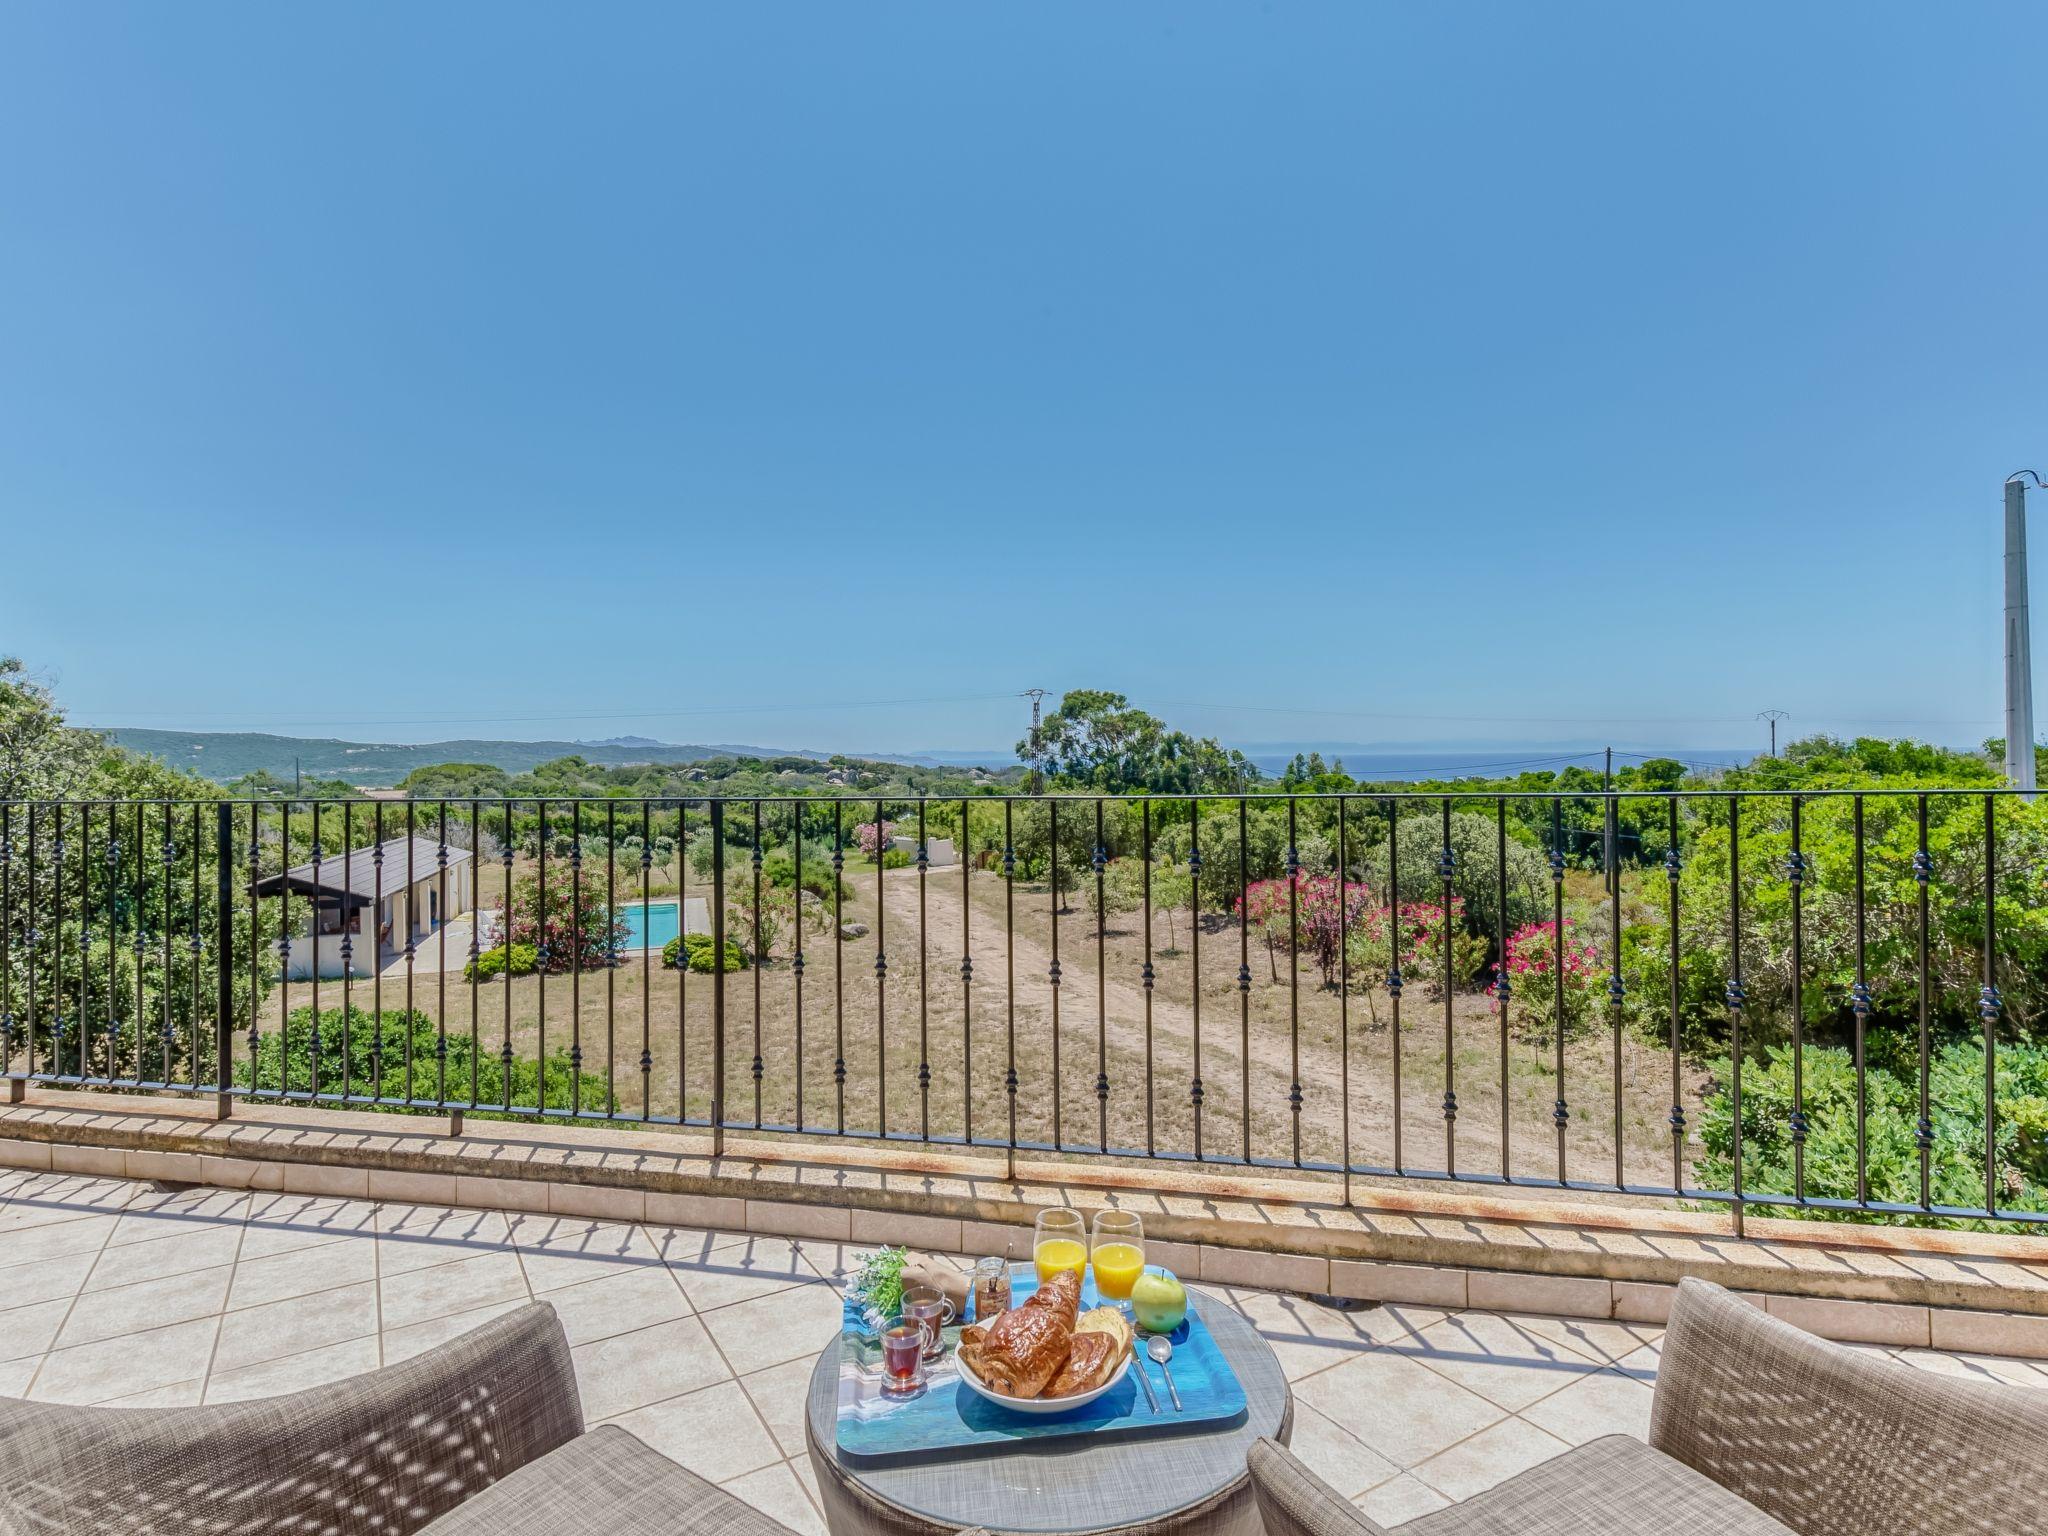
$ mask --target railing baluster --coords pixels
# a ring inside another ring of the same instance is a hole
[[[831,864],[833,878],[834,968],[835,1005],[834,1009],[835,1039],[834,1073],[837,1135],[846,1135],[845,1085],[846,1081],[844,967],[845,942],[843,912],[843,804],[835,799],[833,810],[833,850]]]
[[[1250,1088],[1250,992],[1252,976],[1249,964],[1248,857],[1248,801],[1240,796],[1238,804],[1238,920],[1240,963],[1237,979],[1240,1003],[1240,1059],[1241,1077],[1240,1096],[1242,1160],[1249,1165],[1252,1155],[1252,1106]]]
[[[1563,890],[1565,863],[1561,798],[1552,797],[1552,849],[1550,859],[1553,888],[1553,927],[1551,957],[1555,997],[1553,1018],[1555,1095],[1553,1116],[1556,1139],[1558,1184],[1569,1187],[1568,1139],[1569,1115],[1566,1086],[1565,928]]]
[[[1204,1160],[1203,1135],[1202,1020],[1201,921],[1200,917],[1202,864],[1199,839],[1201,801],[1197,798],[1189,802],[1190,820],[1190,850],[1189,859],[1190,891],[1192,1071],[1190,1094],[1194,1156],[1198,1163]]]
[[[1742,955],[1740,863],[1740,800],[1729,800],[1730,935],[1731,960],[1726,995],[1729,1012],[1731,1072],[1731,1142],[1734,1231],[1739,1238],[1744,1231],[1744,1201],[1742,1099],[1743,1050],[1742,1027],[1746,997],[1743,985]]]
[[[1680,838],[1680,810],[1677,796],[1669,799],[1669,841],[1665,861],[1667,885],[1669,953],[1668,972],[1669,1045],[1671,1068],[1671,1097],[1668,1121],[1672,1139],[1673,1192],[1684,1188],[1683,1154],[1686,1131],[1686,1116],[1683,1102],[1682,1057],[1680,1045],[1681,976],[1680,935],[1680,884],[1683,866]]]
[[[1449,795],[1441,799],[1442,840],[1438,868],[1442,889],[1441,935],[1442,965],[1441,983],[1444,1005],[1444,1047],[1442,1111],[1445,1125],[1446,1173],[1456,1178],[1456,1124],[1458,1108],[1455,1090],[1454,960],[1453,941],[1454,882],[1456,861],[1451,842],[1451,803]]]
[[[1061,972],[1059,954],[1060,889],[1058,807],[1058,799],[1047,799],[1050,833],[1050,904],[1051,926],[1049,980],[1051,991],[1051,1014],[1053,1147],[1057,1152],[1065,1149],[1062,1118],[1063,1077],[1061,1065],[1062,1030],[1060,1013],[1061,993]]]
[[[1107,1069],[1106,950],[1106,920],[1105,883],[1107,859],[1104,837],[1104,801],[1099,795],[1095,801],[1095,840],[1092,861],[1096,885],[1096,952],[1098,1023],[1098,1072],[1095,1087],[1098,1104],[1099,1151],[1106,1153],[1108,1149],[1107,1124],[1107,1104],[1109,1093]]]
[[[1866,968],[1865,802],[1861,793],[1852,797],[1855,980],[1852,987],[1853,1047],[1855,1086],[1856,1201],[1860,1205],[1868,1205],[1866,1034],[1872,1003]]]
[[[258,1090],[257,1069],[260,1034],[260,902],[257,888],[260,871],[260,851],[258,809],[253,803],[249,807],[246,859],[248,910],[248,941],[247,948],[249,1003],[248,1039],[250,1076],[249,1092],[254,1097]],[[219,1029],[230,1036],[232,1031],[231,918],[223,917],[220,923],[224,958],[218,962],[217,971],[229,978],[221,989],[230,1006],[221,1007]],[[224,1119],[228,1112],[230,1045],[219,1052],[223,1073],[218,1113]],[[224,889],[220,903],[223,909],[231,909],[231,897]],[[283,998],[280,994],[281,1020]],[[285,1042],[281,1031],[280,1046]]]
[[[1006,799],[1004,803],[1004,841],[1003,864],[1005,888],[1006,1016],[1006,1066],[1005,1085],[1008,1119],[1006,1178],[1015,1179],[1015,1154],[1018,1137],[1017,1112],[1018,1076],[1016,1068],[1015,1005],[1016,1000],[1014,890],[1015,860],[1013,801]]]
[[[709,1111],[714,1157],[722,1155],[726,1120],[726,926],[725,881],[726,843],[723,798],[712,798],[708,803],[709,823],[708,832],[712,845],[712,957],[711,962],[712,990],[713,1076]]]
[[[1931,1154],[1934,1142],[1931,1114],[1931,1028],[1930,1023],[1929,886],[1932,869],[1928,831],[1928,798],[1923,792],[1916,799],[1917,845],[1913,864],[1917,890],[1918,1064],[1918,1117],[1914,1133],[1919,1165],[1920,1204],[1923,1210],[1932,1208]]]
[[[960,804],[961,815],[959,840],[956,853],[962,872],[961,962],[962,1012],[962,1064],[963,1144],[971,1147],[975,1142],[973,1120],[973,1044],[971,922],[973,859],[969,801],[963,798]]]
[[[929,955],[927,892],[929,870],[927,800],[921,794],[917,807],[918,823],[916,865],[917,874],[918,924],[919,1060],[917,1077],[920,1103],[920,1140],[930,1142],[929,986],[928,981]]]
[[[1288,799],[1288,843],[1286,859],[1289,902],[1289,923],[1290,1093],[1289,1097],[1292,1139],[1292,1161],[1298,1168],[1302,1163],[1301,1119],[1303,1100],[1300,1065],[1299,950],[1299,902],[1300,867],[1297,820],[1298,797],[1290,795]]]
[[[383,943],[383,889],[384,839],[383,800],[373,802],[372,854],[373,894],[370,943],[373,1002],[373,1022],[370,1048],[373,1102],[383,1100],[382,1058],[385,1024],[382,1007]],[[511,1080],[509,1037],[509,968],[508,964],[508,1037],[504,1081],[508,1109]],[[506,917],[508,933],[511,913],[510,886],[510,865],[508,860],[506,871],[507,888]]]
[[[640,805],[642,976],[641,996],[642,1048],[639,1062],[643,1091],[642,1120],[652,1121],[651,1084],[653,1061],[651,1050],[651,1001],[654,982],[653,952],[651,945],[651,910],[652,826],[651,801],[643,798]],[[680,886],[677,893],[678,958],[686,963],[686,947],[680,940],[687,924]],[[678,1123],[684,1110],[679,1102]]]
[[[2003,1003],[1997,987],[1997,876],[1995,798],[1987,793],[1983,798],[1984,860],[1984,944],[1983,981],[1978,999],[1984,1046],[1985,1176],[1985,1210],[1994,1216],[1999,1209],[1996,1084],[1996,1033]]]
[[[415,1049],[416,889],[417,803],[408,798],[406,805],[406,864],[405,1001],[406,1023],[405,1031],[404,1102],[409,1106],[416,1103]],[[545,1072],[541,1076],[540,1097],[545,1101]]]
[[[1344,1205],[1350,1206],[1352,1195],[1349,987],[1351,977],[1349,950],[1349,897],[1348,796],[1339,794],[1337,802],[1338,820],[1337,850],[1340,1073],[1340,1158]]]
[[[434,913],[438,942],[437,963],[438,969],[437,986],[436,1095],[437,1105],[445,1110],[447,1103],[447,931],[449,912],[447,889],[448,844],[447,839],[448,803],[444,798],[437,807],[436,886],[435,890],[436,908]]]
[[[884,946],[886,838],[885,833],[884,802],[877,799],[874,820],[875,897],[876,901],[875,936],[876,942],[874,968],[876,983],[877,1099],[877,1133],[885,1140],[889,1133],[887,1098],[886,991],[887,962]]]
[[[1385,802],[1388,824],[1388,902],[1389,968],[1387,982],[1390,1002],[1391,1090],[1393,1103],[1392,1154],[1393,1169],[1398,1174],[1405,1171],[1402,1078],[1402,1034],[1401,1003],[1404,981],[1401,969],[1401,914],[1399,890],[1399,804],[1390,796]]]
[[[792,912],[793,918],[792,963],[795,1052],[795,1125],[800,1132],[807,1127],[804,1096],[807,1061],[804,1033],[803,990],[805,962],[804,949],[803,818],[801,801],[791,801],[793,868]]]
[[[1608,984],[1613,1063],[1614,1140],[1614,1182],[1617,1189],[1627,1188],[1625,1164],[1625,1106],[1623,1080],[1623,1020],[1626,992],[1622,971],[1620,846],[1618,802],[1611,792],[1606,798],[1605,818],[1607,826],[1606,848],[1612,851],[1608,881],[1610,929],[1610,972]]]
[[[1147,1156],[1156,1156],[1155,1117],[1154,1027],[1153,1006],[1156,975],[1153,960],[1152,907],[1152,802],[1149,796],[1141,800],[1141,861],[1144,959],[1141,972],[1145,1042],[1145,1115]]]
[[[1495,994],[1499,1028],[1500,1160],[1502,1182],[1512,1183],[1509,1051],[1510,1047],[1509,1012],[1512,993],[1508,971],[1507,804],[1504,798],[1496,797],[1496,937]]]
[[[572,1119],[581,1115],[582,1051],[581,978],[585,956],[585,937],[582,925],[583,847],[581,840],[581,799],[572,799],[570,803],[572,821],[569,857],[571,874],[570,973],[571,996],[570,1099],[569,1109]]]
[[[468,1101],[470,1108],[478,1107],[480,1083],[479,1053],[480,1049],[480,1025],[477,969],[481,954],[481,878],[483,846],[479,801],[471,799],[470,860],[469,872],[470,892],[469,992],[470,996],[470,1086]],[[509,963],[503,972],[509,996],[513,978]],[[460,1133],[451,1127],[451,1134]]]
[[[0,1073],[8,1077],[8,1103],[22,1103],[26,1090],[25,1079],[14,1076],[16,1021],[13,1009],[13,884],[12,803],[0,803]]]
[[[506,964],[503,973],[505,988],[500,1058],[502,1103],[505,1110],[511,1110],[514,1054],[512,1043],[513,997],[514,977],[511,962],[514,913],[513,900],[514,832],[517,801],[508,801],[505,808],[504,843],[501,850],[502,892],[501,930],[497,938],[504,949]],[[381,970],[380,938],[372,937],[373,969]],[[373,912],[372,926],[375,930],[380,918]],[[536,974],[537,984],[543,967]],[[545,935],[536,935],[543,943]]]
[[[763,969],[769,958],[768,947],[763,938],[762,912],[763,851],[762,804],[757,798],[752,805],[751,893],[752,909],[752,944],[755,950],[751,969],[753,1054],[750,1068],[753,1094],[753,1126],[757,1131],[763,1126]]]
[[[339,954],[342,962],[342,1000],[341,1017],[342,1065],[340,1097],[345,1106],[353,1097],[352,1004],[353,945],[350,925],[353,919],[353,910],[350,906],[352,887],[352,802],[344,801],[342,805],[342,886],[344,893],[340,918]]]

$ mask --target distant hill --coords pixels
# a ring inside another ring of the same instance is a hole
[[[572,754],[598,765],[615,766],[656,762],[690,762],[721,756],[828,758],[824,752],[723,744],[669,744],[636,737],[594,742],[556,741],[453,740],[419,744],[367,743],[240,732],[181,732],[139,728],[106,728],[104,733],[123,747],[223,784],[260,769],[288,781],[296,769],[308,778],[337,779],[364,786],[391,786],[419,767],[455,762],[490,764],[515,774]]]

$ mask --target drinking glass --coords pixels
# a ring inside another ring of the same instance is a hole
[[[1034,1262],[1040,1285],[1046,1285],[1057,1274],[1070,1270],[1079,1275],[1085,1268],[1087,1261],[1084,1226],[1079,1212],[1069,1208],[1042,1210],[1035,1221]]]
[[[924,1359],[929,1362],[939,1360],[944,1353],[943,1326],[954,1318],[954,1309],[950,1300],[934,1287],[920,1285],[905,1288],[902,1293],[901,1310],[904,1318],[916,1320],[927,1331],[923,1352]]]
[[[881,1332],[883,1378],[881,1390],[893,1396],[913,1396],[922,1391],[926,1383],[924,1352],[927,1336],[926,1325],[914,1316],[900,1315],[890,1319]]]
[[[1127,1314],[1132,1291],[1145,1266],[1142,1220],[1137,1213],[1123,1210],[1101,1210],[1095,1215],[1092,1230],[1092,1264],[1097,1292],[1103,1299],[1118,1303]]]

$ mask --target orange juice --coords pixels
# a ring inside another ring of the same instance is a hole
[[[1135,1243],[1116,1241],[1100,1243],[1093,1252],[1093,1268],[1097,1290],[1103,1298],[1116,1301],[1128,1300],[1145,1263],[1142,1247]]]
[[[1034,1262],[1041,1286],[1050,1281],[1053,1276],[1064,1271],[1083,1271],[1087,1261],[1087,1252],[1080,1240],[1063,1238],[1050,1238],[1039,1241],[1035,1246]]]

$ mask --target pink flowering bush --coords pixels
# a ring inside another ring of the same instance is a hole
[[[854,828],[854,839],[856,844],[871,861],[879,856],[880,851],[887,848],[889,840],[896,830],[896,823],[882,819],[882,821],[861,823]]]
[[[1325,987],[1334,987],[1348,929],[1360,921],[1368,909],[1369,892],[1355,882],[1343,887],[1335,876],[1297,874],[1293,881],[1294,923],[1290,931],[1289,881],[1282,879],[1264,880],[1249,886],[1238,905],[1240,914],[1263,932],[1271,949],[1286,951],[1291,936],[1298,936],[1300,950],[1315,959]]]
[[[1506,1002],[1511,1017],[1530,1037],[1549,1041],[1559,1025],[1558,980],[1561,965],[1563,982],[1563,1026],[1567,1039],[1583,1031],[1593,1020],[1596,1000],[1606,987],[1607,973],[1603,957],[1596,943],[1575,936],[1573,920],[1566,918],[1561,953],[1554,922],[1528,923],[1514,932],[1507,943],[1504,967],[1510,992]],[[1502,1006],[1498,974],[1487,990],[1496,1011]]]

